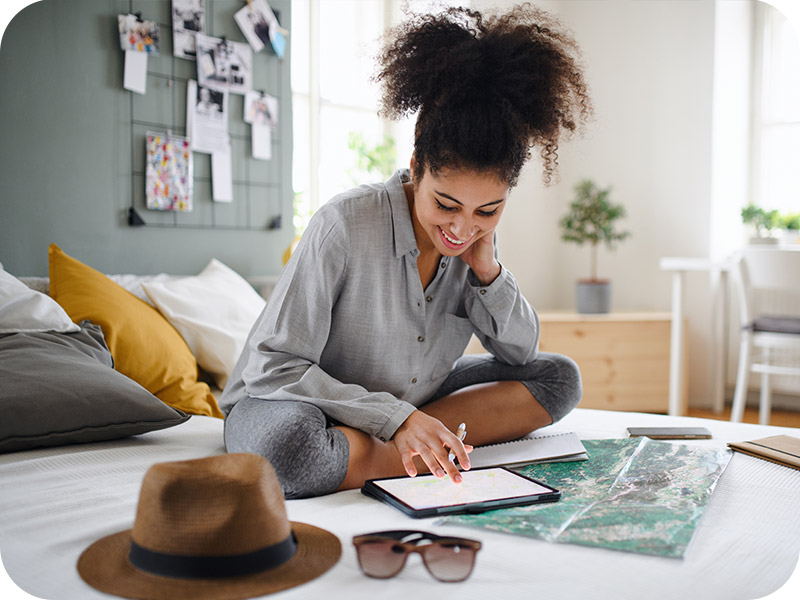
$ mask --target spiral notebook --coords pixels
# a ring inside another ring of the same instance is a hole
[[[574,432],[544,435],[531,435],[509,442],[476,447],[469,455],[471,468],[479,468],[501,466],[517,466],[536,463],[580,461],[589,459],[585,448]]]

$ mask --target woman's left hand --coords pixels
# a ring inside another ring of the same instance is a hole
[[[490,285],[501,272],[500,263],[495,259],[494,244],[494,228],[484,233],[481,237],[477,239],[459,256],[472,270],[481,285],[486,286]]]

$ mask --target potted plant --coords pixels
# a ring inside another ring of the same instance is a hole
[[[630,232],[616,229],[616,222],[625,215],[625,208],[619,204],[613,204],[609,198],[611,188],[600,189],[592,180],[584,179],[574,187],[575,195],[568,212],[560,220],[563,241],[583,245],[588,243],[590,247],[590,279],[580,279],[576,285],[576,302],[578,312],[583,314],[596,313],[606,313],[610,312],[611,284],[609,280],[597,278],[597,262],[598,246],[602,243],[610,250],[614,249],[615,242],[624,240],[630,236]]]
[[[741,214],[742,222],[747,225],[751,225],[755,230],[756,235],[750,238],[750,244],[777,244],[779,240],[771,235],[772,231],[778,228],[780,223],[780,216],[778,210],[772,210],[768,211],[752,203],[741,209]]]
[[[784,243],[789,245],[796,244],[800,244],[800,212],[794,213],[782,214],[780,219],[783,232],[783,237]]]

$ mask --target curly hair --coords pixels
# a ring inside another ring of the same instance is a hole
[[[427,166],[434,175],[443,169],[466,169],[494,173],[511,187],[516,184],[522,166],[530,157],[532,147],[538,147],[543,164],[543,180],[548,186],[557,170],[559,137],[581,128],[591,114],[592,108],[580,64],[580,51],[574,39],[547,13],[526,3],[499,15],[487,15],[465,8],[450,8],[440,13],[416,15],[386,32],[374,80],[382,85],[381,115],[394,120],[417,112],[414,146],[415,162],[414,177],[419,179]]]

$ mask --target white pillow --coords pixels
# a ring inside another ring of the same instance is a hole
[[[143,288],[156,307],[184,338],[197,360],[199,366],[212,375],[220,388],[224,388],[244,345],[250,330],[263,309],[266,302],[245,279],[216,259],[212,260],[199,275],[167,281],[141,283]]]
[[[66,333],[80,331],[80,327],[72,321],[62,307],[54,300],[48,296],[32,289],[4,270],[0,269],[0,334],[24,332],[43,332],[50,331]]]

